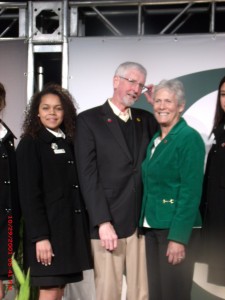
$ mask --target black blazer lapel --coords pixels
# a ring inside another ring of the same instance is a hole
[[[56,137],[44,127],[43,128],[42,127],[38,133],[39,138],[45,141],[45,142],[50,144],[52,142],[56,140]]]
[[[0,123],[7,129],[7,134],[5,136],[2,140],[8,139],[11,135],[13,139],[18,139],[16,137],[7,125],[0,119]]]
[[[132,159],[133,161],[131,154],[127,145],[120,127],[116,117],[108,103],[107,101],[102,107],[103,117],[104,120],[106,125],[109,129],[112,134],[122,149],[131,161]]]
[[[139,150],[140,150],[142,142],[143,130],[143,122],[142,117],[136,110],[132,109],[131,108],[132,115],[132,119],[134,127],[134,150],[133,155],[134,159],[134,163],[136,163],[138,156],[140,152]]]

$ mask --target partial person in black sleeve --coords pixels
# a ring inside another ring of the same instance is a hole
[[[20,209],[19,204],[17,182],[17,177],[16,158],[14,144],[15,136],[2,120],[0,118],[0,300],[4,298],[4,290],[3,281],[8,279],[8,289],[12,289],[12,275],[11,258],[13,253],[17,251],[19,240]],[[0,83],[0,113],[2,113],[6,105],[6,92],[2,83]]]

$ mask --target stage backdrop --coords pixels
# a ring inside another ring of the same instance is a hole
[[[209,134],[211,130],[217,92],[217,88],[220,80],[225,74],[225,35],[186,35],[184,36],[156,36],[134,37],[124,37],[106,38],[102,37],[94,38],[71,38],[69,45],[69,89],[74,96],[79,106],[79,112],[104,103],[108,97],[112,96],[113,91],[112,86],[112,80],[115,70],[120,63],[127,61],[135,61],[144,65],[148,72],[147,83],[157,84],[161,79],[167,79],[178,78],[184,83],[186,92],[187,103],[184,116],[188,123],[199,131],[205,141],[207,152],[212,141],[208,139]],[[206,300],[225,299],[225,287],[220,287],[207,283],[206,279],[207,273],[207,266],[203,264],[196,264],[194,277],[193,296],[193,300]],[[150,105],[146,103],[144,96],[142,96],[136,106],[152,111]]]
[[[17,144],[20,137],[21,129],[22,124],[24,116],[24,112],[26,105],[27,100],[26,93],[26,84],[27,76],[26,78],[27,66],[27,43],[23,40],[0,40],[0,82],[5,86],[6,92],[6,107],[4,111],[0,114],[0,118],[2,118],[10,128],[14,134],[17,138],[16,143]]]

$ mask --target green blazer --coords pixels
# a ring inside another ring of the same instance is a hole
[[[140,226],[142,226],[145,217],[150,227],[156,229],[169,229],[168,239],[185,244],[187,244],[193,227],[201,227],[201,218],[199,210],[199,206],[201,195],[204,168],[205,148],[204,143],[199,133],[194,129],[188,126],[185,120],[182,117],[177,124],[173,127],[169,133],[160,143],[156,148],[154,153],[151,158],[151,150],[154,145],[154,140],[160,135],[160,131],[155,134],[147,149],[147,154],[142,166],[142,172],[144,188],[144,193],[140,221]]]

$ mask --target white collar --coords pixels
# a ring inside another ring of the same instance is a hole
[[[115,115],[122,119],[122,120],[126,122],[130,119],[132,120],[131,108],[127,108],[125,112],[121,112],[119,108],[110,100],[112,99],[108,99],[108,102],[113,111]]]
[[[65,139],[66,137],[62,130],[61,130],[59,127],[58,132],[52,130],[48,128],[45,128],[56,137],[58,138],[62,138]]]
[[[0,139],[4,138],[6,135],[8,131],[1,122],[0,125]]]

